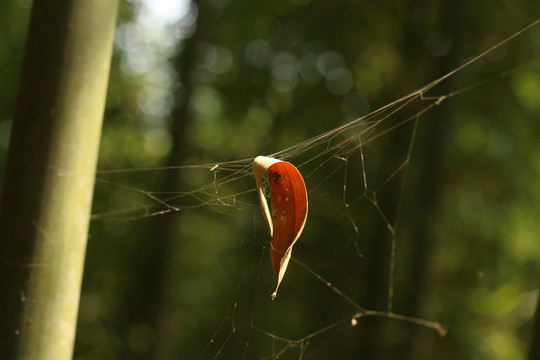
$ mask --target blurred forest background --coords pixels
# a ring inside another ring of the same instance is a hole
[[[80,308],[75,359],[273,359],[469,359],[522,359],[527,352],[540,279],[540,26],[536,26],[446,80],[425,95],[434,96],[465,90],[420,114],[429,103],[418,99],[396,112],[376,116],[381,125],[364,134],[368,121],[317,141],[316,135],[335,129],[384,106],[446,74],[540,17],[540,2],[442,1],[421,3],[412,1],[280,0],[263,2],[232,0],[130,0],[121,5],[102,141]],[[310,204],[308,221],[276,300],[269,299],[276,282],[269,260],[269,235],[258,205],[253,178],[248,175],[253,157],[283,151],[279,156],[298,165],[307,182]],[[31,0],[0,2],[0,172],[6,155]],[[353,318],[360,309],[348,299],[366,309],[394,313],[441,323],[448,333],[444,338],[427,325],[380,316]],[[341,141],[347,152],[325,152]],[[395,273],[391,268],[395,242]]]

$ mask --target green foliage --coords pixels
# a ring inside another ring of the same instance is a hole
[[[8,145],[11,121],[15,107],[15,98],[17,90],[17,84],[22,60],[22,56],[27,28],[28,22],[30,4],[26,1],[18,2],[3,2],[0,6],[0,31],[1,35],[0,48],[0,67],[2,81],[0,83],[0,174],[3,174],[4,162]],[[4,177],[0,176],[0,187]]]
[[[302,0],[258,2],[222,0],[198,0],[196,12],[189,12],[177,23],[146,22],[140,2],[125,2],[121,14],[101,147],[100,162],[79,321],[76,359],[157,358],[243,358],[265,358],[276,353],[288,343],[268,334],[298,340],[350,315],[353,308],[299,264],[292,262],[279,297],[273,304],[268,298],[274,281],[269,260],[268,240],[250,176],[225,183],[223,176],[243,174],[241,166],[224,162],[271,154],[298,144],[369,113],[446,74],[535,19],[539,5],[512,2],[434,3]],[[364,174],[372,191],[378,184],[377,203],[391,225],[398,219],[393,312],[441,322],[450,333],[443,340],[431,329],[384,318],[360,318],[355,328],[348,321],[303,343],[294,343],[280,358],[298,358],[300,353],[312,358],[509,359],[523,358],[528,346],[539,275],[540,157],[538,111],[540,93],[537,60],[540,45],[538,25],[424,94],[434,96],[465,90],[420,116],[408,169],[387,180],[407,157],[413,126],[413,121],[380,137],[344,158],[317,159],[327,144],[320,142],[315,149],[294,152],[291,158],[306,177],[310,199],[310,218],[293,256],[367,309],[387,311],[391,234],[364,192]],[[0,34],[13,54],[0,69],[8,81],[1,83],[0,122],[9,120],[15,80],[26,18],[18,14],[8,27],[19,30]],[[419,112],[428,102],[417,101],[390,118],[390,125]],[[181,165],[196,166],[132,172],[119,170]],[[358,135],[364,126],[340,134],[339,140]],[[14,1],[10,13],[26,14],[23,7]],[[154,208],[153,197],[170,200]]]

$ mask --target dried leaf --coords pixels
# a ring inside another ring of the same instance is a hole
[[[257,186],[260,204],[261,208],[272,237],[271,244],[271,254],[272,264],[277,277],[277,286],[271,298],[276,297],[279,286],[283,278],[289,262],[293,246],[299,237],[304,227],[307,217],[308,205],[306,188],[300,172],[290,163],[268,157],[258,156],[253,162],[253,171]],[[271,212],[268,207],[267,201],[261,188],[262,178],[267,171],[270,186]]]

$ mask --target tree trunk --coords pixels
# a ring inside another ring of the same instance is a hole
[[[72,355],[95,172],[118,5],[117,0],[34,0],[7,161],[0,215],[0,350],[3,359],[71,359]]]
[[[157,340],[152,359],[164,359],[178,357],[178,340],[177,333],[170,327],[174,327],[168,319],[170,313],[170,309],[177,306],[171,289],[171,279],[175,278],[172,254],[181,250],[182,244],[177,241],[183,235],[178,226],[180,213],[176,216],[163,217],[158,236],[160,241],[164,244],[162,258],[163,281],[160,282],[159,297],[159,304],[157,314]],[[176,60],[175,66],[183,86],[182,91],[176,91],[176,104],[172,114],[173,122],[169,130],[171,135],[173,145],[167,162],[169,166],[177,166],[183,164],[189,152],[188,145],[184,142],[186,130],[192,120],[188,110],[188,103],[192,93],[192,85],[190,79],[192,70],[195,66],[196,54],[195,55],[196,46],[203,36],[204,27],[201,22],[201,18],[205,15],[198,0],[192,0],[199,10],[195,33],[189,38],[184,40],[184,48]],[[182,183],[181,170],[169,172],[164,180],[164,190],[169,191]]]

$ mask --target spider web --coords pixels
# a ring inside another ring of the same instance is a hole
[[[411,201],[408,197],[408,176],[415,158],[415,144],[424,121],[437,121],[427,116],[454,97],[480,89],[519,70],[511,69],[445,94],[437,94],[438,85],[537,24],[539,20],[475,57],[453,71],[425,86],[363,117],[272,154],[253,154],[270,156],[293,163],[304,177],[308,191],[309,214],[305,230],[294,249],[290,265],[276,301],[269,299],[276,281],[270,265],[270,240],[258,203],[251,168],[253,158],[224,162],[156,168],[111,170],[98,172],[96,191],[118,197],[128,193],[130,203],[113,210],[99,211],[92,216],[95,221],[120,223],[178,214],[179,228],[205,228],[205,233],[192,233],[188,230],[179,231],[179,246],[172,255],[166,298],[181,298],[187,293],[187,300],[170,300],[161,316],[167,339],[178,344],[171,347],[194,348],[189,355],[204,359],[266,359],[345,358],[358,337],[369,336],[367,324],[377,321],[380,327],[398,323],[430,332],[435,341],[446,336],[449,327],[438,322],[436,310],[420,317],[401,313],[396,300],[399,278],[397,270],[401,252],[422,251],[401,245],[403,218]],[[186,184],[192,184],[188,190],[164,192],[144,189],[144,179],[179,171]],[[371,258],[381,260],[372,288],[365,289]],[[203,343],[188,334],[196,331],[207,332],[209,340]],[[231,278],[222,278],[219,267],[228,268],[227,274],[236,274]],[[186,259],[180,252],[203,257],[200,261]],[[337,226],[345,236],[334,237],[331,230]],[[133,174],[133,185],[124,178]],[[207,308],[207,304],[221,304],[216,308]],[[210,290],[206,288],[213,282],[218,284]],[[122,183],[115,180],[118,175],[122,176]],[[180,323],[188,323],[179,331]]]

